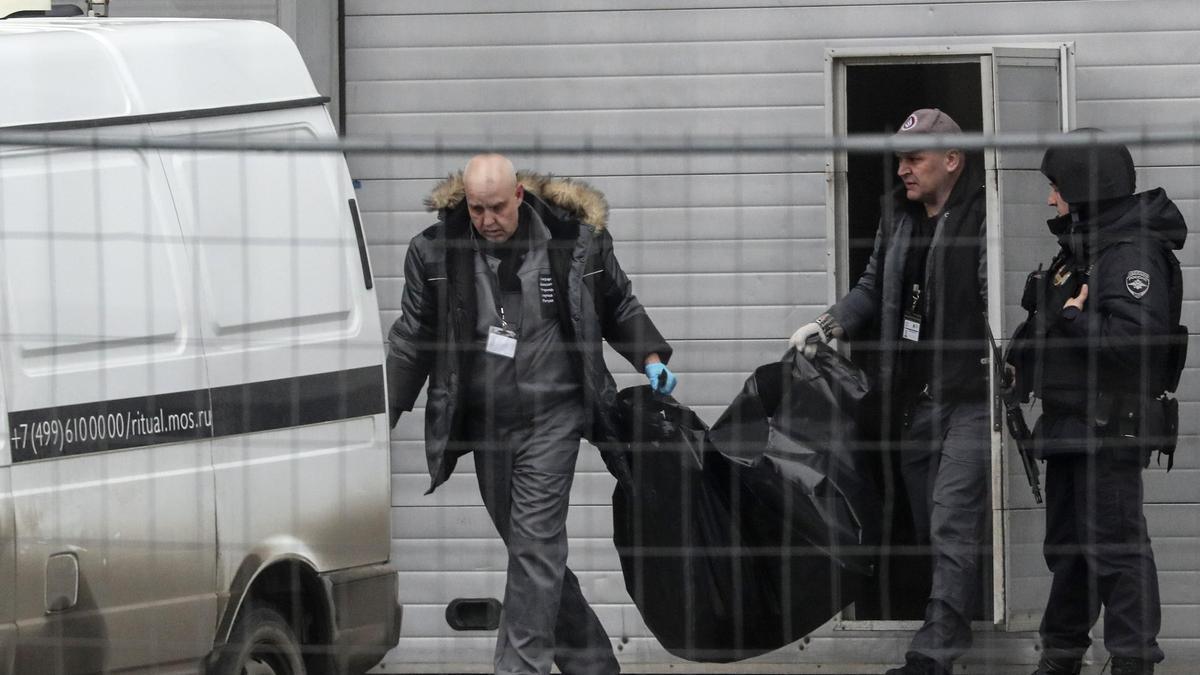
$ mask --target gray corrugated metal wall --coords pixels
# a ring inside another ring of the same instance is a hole
[[[659,0],[649,2],[582,0],[566,11],[549,0],[449,0],[435,4],[410,0],[346,0],[346,133],[453,138],[457,134],[523,134],[538,130],[548,136],[806,134],[824,133],[825,48],[1069,41],[1076,43],[1077,124],[1110,128],[1200,123],[1200,5],[1190,0],[1038,2],[879,2],[827,0],[814,6],[762,7],[760,2]],[[605,191],[614,209],[611,226],[622,262],[654,319],[676,346],[681,398],[711,421],[753,366],[779,356],[790,331],[822,309],[827,298],[824,160],[819,156],[542,156],[514,156],[518,166],[581,178]],[[445,603],[453,597],[500,595],[505,556],[481,507],[468,461],[448,484],[427,498],[420,410],[404,417],[394,435],[393,551],[404,568],[405,636],[387,662],[488,666],[493,638],[455,635],[441,618]],[[1175,472],[1146,474],[1148,510],[1166,602],[1163,642],[1173,664],[1200,661],[1200,513],[1196,450],[1200,423],[1200,374],[1194,366],[1185,374],[1182,448]],[[461,166],[466,157],[371,157],[351,157],[351,171],[358,180],[386,326],[397,315],[405,243],[432,219],[420,210],[421,199],[438,178]],[[628,662],[665,661],[627,601],[610,538],[609,501],[612,485],[593,451],[584,449],[572,498],[570,562]],[[1200,149],[1173,147],[1135,150],[1142,188],[1163,185],[1180,206],[1195,232],[1200,231]],[[865,642],[823,632],[803,649],[789,648],[773,657],[780,663],[894,661],[905,641],[889,633]],[[1200,248],[1194,242],[1181,253],[1186,285],[1185,323],[1200,327]],[[1015,574],[1041,573],[1040,541],[1038,531],[1014,532]],[[621,386],[640,382],[627,363],[611,360]],[[1193,337],[1191,364],[1200,363],[1200,351]]]

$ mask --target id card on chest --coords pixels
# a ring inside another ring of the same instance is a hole
[[[485,348],[487,353],[510,359],[515,358],[515,354],[518,341],[518,334],[513,330],[505,326],[491,326],[489,330]]]
[[[920,309],[920,302],[921,292],[919,284],[913,284],[908,305],[908,310],[903,315],[901,338],[904,340],[915,342],[919,341],[922,321],[922,315]]]

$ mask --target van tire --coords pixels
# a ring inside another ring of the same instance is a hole
[[[294,632],[285,619],[274,609],[268,606],[251,605],[246,607],[238,619],[227,643],[222,651],[212,672],[216,675],[256,675],[260,673],[272,673],[276,675],[305,675],[306,671],[299,644]]]

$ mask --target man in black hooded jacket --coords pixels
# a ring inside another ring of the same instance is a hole
[[[1058,213],[1048,224],[1061,247],[1046,273],[1031,275],[1023,303],[1031,314],[1013,350],[1018,391],[1035,393],[1042,399],[1043,413],[1034,430],[1035,448],[1046,461],[1046,533],[1044,555],[1054,579],[1040,631],[1044,649],[1036,675],[1078,674],[1102,603],[1105,607],[1104,640],[1114,675],[1148,675],[1164,655],[1157,643],[1161,612],[1156,569],[1143,510],[1142,470],[1161,435],[1161,395],[1173,373],[1166,356],[1175,347],[1170,336],[1179,319],[1180,277],[1172,250],[1181,248],[1188,230],[1181,214],[1161,188],[1135,194],[1135,171],[1130,152],[1122,145],[1087,148],[1053,148],[1045,153],[1041,168],[1051,184],[1048,202]]]

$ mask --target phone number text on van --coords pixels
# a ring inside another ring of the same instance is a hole
[[[193,391],[152,397],[13,412],[9,415],[10,441],[14,462],[52,458],[202,438],[212,437],[213,413],[207,397],[197,397]]]

